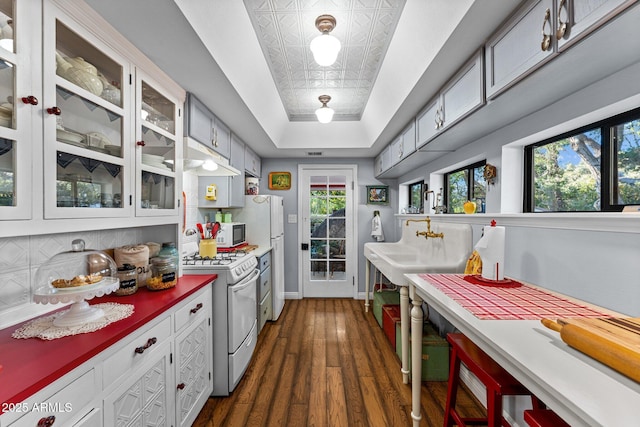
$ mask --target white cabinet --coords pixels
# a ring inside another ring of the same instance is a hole
[[[441,90],[437,96],[417,117],[416,145],[419,149],[426,144],[441,132],[457,123],[482,106],[485,102],[484,89],[484,78],[483,55],[481,49],[463,66]]]
[[[243,207],[245,200],[245,145],[243,141],[238,138],[235,134],[231,134],[231,150],[230,165],[240,171],[239,175],[227,177],[230,181],[230,206],[239,207]]]
[[[31,54],[34,46],[38,45],[39,28],[35,30],[27,23],[39,21],[38,10],[29,1],[0,3],[0,21],[4,35],[0,41],[0,60],[4,66],[0,68],[0,216],[3,220],[30,219],[32,215],[32,203],[31,190],[33,161],[33,153],[39,150],[37,135],[33,133],[37,123],[42,123],[39,118],[41,98],[32,70],[42,67],[38,57]]]
[[[395,140],[391,143],[391,162],[393,166],[414,152],[416,148],[416,130],[415,121],[412,120],[410,123]]]
[[[176,312],[175,319],[176,330],[175,349],[175,391],[176,425],[186,427],[191,425],[206,402],[212,390],[212,373],[213,369],[211,312],[212,300],[211,288],[209,286],[206,292],[202,293]]]
[[[376,176],[380,175],[391,167],[391,145],[389,145],[374,159],[374,172]]]
[[[245,144],[245,171],[247,175],[254,177],[260,178],[261,174],[261,159],[249,146]]]
[[[160,84],[141,70],[136,69],[136,127],[135,131],[136,197],[136,216],[170,216],[179,215],[179,204],[178,195],[182,186],[182,138],[178,136],[182,134],[181,101],[162,91]]]
[[[50,218],[123,217],[131,215],[132,174],[130,157],[133,151],[128,144],[131,127],[130,77],[131,71],[129,62],[83,28],[51,2],[43,2],[43,88],[41,111],[44,122],[44,217]]]
[[[636,2],[635,0],[594,0],[590,1],[576,0],[556,0],[556,25],[555,32],[558,45],[558,50],[562,51],[570,46],[575,42],[581,39],[629,6]]]
[[[209,110],[207,106],[203,103],[193,94],[189,93],[187,96],[186,113],[186,134],[199,142],[212,149],[225,158],[229,159],[230,155],[231,133],[228,127]]]

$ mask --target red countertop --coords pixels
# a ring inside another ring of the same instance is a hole
[[[5,409],[7,403],[19,403],[71,371],[102,351],[131,333],[217,278],[216,274],[209,275],[183,275],[174,288],[160,291],[149,291],[145,288],[140,288],[135,294],[128,296],[118,296],[114,294],[90,300],[90,304],[113,302],[134,305],[134,313],[129,317],[113,323],[95,332],[69,336],[53,340],[43,340],[38,338],[16,339],[11,337],[12,333],[25,322],[0,330],[0,365],[3,369],[0,373],[0,406]]]

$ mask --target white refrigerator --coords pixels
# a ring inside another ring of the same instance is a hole
[[[282,196],[262,195],[247,195],[245,201],[245,206],[234,213],[234,221],[246,223],[246,237],[248,243],[272,248],[272,288],[273,320],[277,320],[283,309],[285,301],[284,296],[285,291],[284,284],[284,217],[283,200]]]

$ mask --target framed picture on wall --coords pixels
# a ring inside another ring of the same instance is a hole
[[[387,186],[375,185],[377,186],[367,186],[367,204],[385,204],[383,205],[389,204],[389,187]]]
[[[291,187],[291,172],[270,172],[268,178],[268,185],[269,189],[274,190],[289,190]]]

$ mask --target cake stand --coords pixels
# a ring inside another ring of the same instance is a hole
[[[34,294],[34,302],[42,304],[71,303],[70,309],[59,316],[53,322],[54,326],[61,327],[67,327],[80,325],[99,320],[104,316],[104,310],[89,305],[88,300],[112,293],[119,288],[119,279],[114,277],[105,277],[101,281],[94,284],[87,285],[69,288],[56,288],[52,286],[45,286],[37,289]]]

